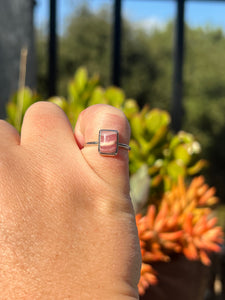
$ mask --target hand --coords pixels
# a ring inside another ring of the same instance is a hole
[[[95,105],[82,112],[78,120],[74,133],[66,116],[60,108],[50,102],[38,102],[30,107],[25,115],[20,136],[14,128],[5,121],[0,121],[0,289],[0,299],[25,299],[29,300],[42,299],[116,299],[138,299],[137,284],[139,280],[141,257],[133,210],[129,196],[128,153],[125,149],[120,149],[116,157],[107,157],[99,154],[96,145],[84,146],[85,142],[97,140],[99,129],[115,129],[119,131],[120,142],[128,144],[130,132],[128,123],[122,112],[112,107],[104,105]]]

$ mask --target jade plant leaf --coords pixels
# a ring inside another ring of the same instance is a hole
[[[188,165],[191,159],[191,155],[189,153],[188,149],[188,145],[184,144],[181,144],[176,147],[175,148],[173,152],[174,153],[174,157],[176,160],[180,160],[186,165]]]
[[[187,170],[188,175],[192,175],[191,176],[196,174],[200,172],[201,170],[202,172],[202,169],[208,166],[208,162],[206,160],[202,159],[200,159],[200,160],[196,162],[193,166],[189,167]]]
[[[50,100],[49,101],[56,104],[57,105],[65,112],[67,112],[68,103],[67,102],[65,98],[61,97],[52,97],[48,99]]]
[[[105,92],[105,96],[107,99],[108,104],[109,104],[115,107],[120,108],[124,102],[125,98],[124,92],[120,89],[115,87],[108,87]]]
[[[77,92],[80,93],[84,91],[86,86],[88,82],[88,76],[87,69],[85,68],[79,68],[77,72],[75,73],[74,80],[74,84],[75,82]]]
[[[146,114],[145,118],[146,122],[146,126],[149,132],[153,134],[157,132],[161,127],[167,127],[170,123],[170,118],[169,114],[165,111],[164,111],[157,109],[152,109]]]
[[[103,103],[101,104],[106,103],[107,103],[107,101],[105,97],[105,90],[101,87],[97,87],[94,89],[89,102],[89,105],[93,105]]]
[[[184,176],[186,172],[186,170],[185,166],[182,162],[181,160],[174,160],[170,162],[169,162],[167,166],[167,172],[170,177],[175,181],[177,181],[179,177],[180,176]]]
[[[139,111],[139,109],[138,105],[136,101],[132,99],[127,99],[124,104],[123,109],[123,111],[128,119],[130,119],[134,117]]]

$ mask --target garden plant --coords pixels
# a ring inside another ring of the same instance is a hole
[[[134,206],[142,256],[142,263],[141,276],[139,284],[139,292],[142,296],[150,285],[155,285],[158,281],[158,276],[151,264],[157,261],[169,262],[174,254],[184,255],[188,260],[197,260],[208,266],[210,262],[210,253],[220,251],[223,240],[222,228],[217,225],[217,219],[214,215],[213,208],[219,200],[215,195],[215,188],[207,185],[203,176],[198,174],[208,163],[200,158],[201,146],[192,134],[182,131],[175,134],[170,128],[170,114],[166,111],[145,106],[141,109],[135,99],[126,99],[123,90],[115,87],[104,88],[100,86],[98,74],[89,78],[86,68],[80,68],[75,74],[73,79],[69,82],[67,99],[63,97],[53,97],[47,100],[56,103],[64,110],[73,126],[75,125],[79,113],[88,106],[99,103],[104,103],[112,105],[123,110],[130,123],[131,129],[130,174],[131,198]],[[24,113],[31,104],[42,99],[34,92],[24,87],[11,97],[7,105],[7,120],[20,131]]]

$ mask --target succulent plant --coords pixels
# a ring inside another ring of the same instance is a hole
[[[220,252],[223,241],[223,232],[221,226],[216,226],[217,218],[213,216],[212,210],[210,206],[215,204],[218,200],[215,196],[215,188],[210,188],[205,184],[203,175],[194,178],[189,186],[185,185],[183,177],[179,177],[178,183],[173,186],[171,190],[163,194],[159,202],[159,208],[154,205],[149,205],[146,215],[137,214],[136,219],[141,249],[143,265],[142,264],[141,278],[139,284],[139,293],[143,294],[149,285],[157,283],[156,273],[152,267],[148,268],[146,265],[156,261],[162,261],[166,262],[170,261],[172,253],[180,253],[184,255],[190,260],[199,260],[206,265],[210,265],[210,252]]]
[[[201,147],[192,134],[181,131],[174,135],[170,128],[170,116],[166,111],[155,109],[150,110],[148,107],[144,107],[141,111],[136,112],[132,117],[128,118],[130,122],[132,131],[132,135],[130,144],[132,149],[130,156],[130,170],[131,174],[135,174],[145,164],[148,168],[148,174],[151,178],[150,183],[150,194],[153,195],[156,193],[171,189],[172,185],[177,181],[179,176],[190,176],[198,173],[206,165],[206,161],[198,158],[201,151]]]
[[[200,145],[190,133],[180,132],[177,134],[173,134],[169,127],[170,123],[170,115],[165,111],[157,109],[151,109],[147,106],[141,110],[134,99],[126,99],[125,95],[122,89],[112,86],[105,89],[100,86],[98,75],[94,75],[89,79],[86,68],[79,68],[75,74],[73,79],[68,83],[68,95],[67,99],[63,97],[51,97],[48,101],[55,103],[61,107],[67,115],[73,127],[74,126],[80,112],[90,105],[101,103],[112,105],[123,110],[130,123],[132,131],[131,141],[130,142],[132,149],[130,153],[130,171],[131,175],[135,173],[145,164],[148,168],[148,173],[151,178],[152,193],[158,186],[160,191],[164,185],[162,190],[171,188],[171,184],[176,181],[179,175],[195,174],[201,170],[206,162],[198,159],[198,154],[201,150]],[[19,131],[21,126],[24,114],[28,107],[35,102],[42,99],[28,88],[23,88],[13,95],[6,107],[8,121],[14,125]]]
[[[58,105],[64,110],[73,126],[75,125],[80,112],[87,107],[94,104],[103,103],[112,105],[123,110],[130,123],[132,131],[130,144],[131,148],[130,154],[131,196],[136,214],[136,220],[142,254],[142,261],[141,278],[139,284],[139,293],[143,294],[149,285],[158,283],[157,275],[150,263],[157,261],[169,261],[173,253],[184,254],[189,260],[199,260],[206,265],[210,264],[209,252],[219,252],[222,241],[222,229],[216,225],[217,219],[213,215],[211,207],[217,202],[214,188],[209,188],[205,183],[203,177],[195,177],[187,187],[185,183],[186,179],[190,179],[201,171],[203,167],[207,164],[205,160],[199,158],[201,151],[201,146],[192,134],[182,131],[175,134],[170,129],[170,116],[168,112],[156,108],[151,110],[147,105],[141,109],[135,99],[126,99],[123,90],[115,87],[102,88],[99,83],[99,77],[95,75],[89,78],[86,68],[79,68],[75,74],[73,79],[69,82],[67,99],[63,97],[53,97],[47,100]],[[31,104],[42,99],[28,88],[23,88],[14,95],[7,104],[7,120],[20,131],[23,117],[26,110]]]

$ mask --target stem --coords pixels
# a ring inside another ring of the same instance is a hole
[[[25,85],[26,73],[27,57],[28,51],[27,47],[23,47],[21,50],[20,67],[19,77],[18,88],[19,92],[18,93],[17,110],[16,117],[16,128],[19,129],[21,124],[22,118],[23,105],[24,97],[24,91]]]

